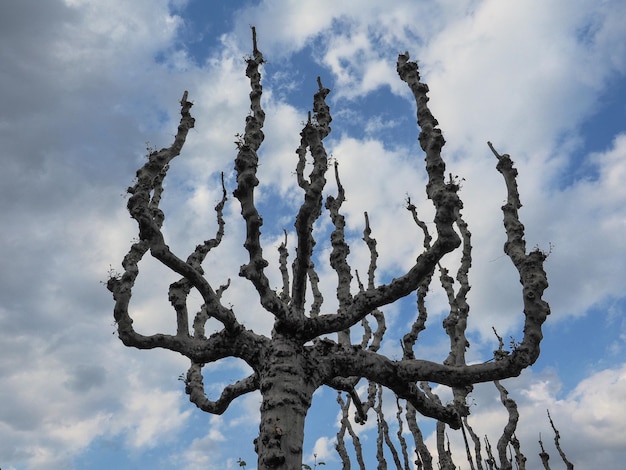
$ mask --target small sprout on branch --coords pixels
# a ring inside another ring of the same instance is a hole
[[[152,146],[149,141],[147,141],[145,142],[147,154],[146,156],[147,158],[151,155],[157,152],[158,150],[156,146]]]

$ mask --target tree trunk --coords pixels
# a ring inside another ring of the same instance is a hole
[[[316,380],[317,375],[314,365],[309,363],[303,347],[292,340],[284,338],[276,338],[272,345],[264,352],[260,362],[262,364],[260,374],[260,389],[262,396],[260,434],[255,441],[255,449],[258,455],[258,470],[300,470],[302,463],[302,452],[305,418],[311,403],[313,393],[320,384]]]

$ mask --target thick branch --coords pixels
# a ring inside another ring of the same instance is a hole
[[[333,377],[348,377],[359,376],[386,387],[392,391],[400,398],[406,399],[423,415],[442,420],[458,430],[460,426],[460,415],[459,410],[456,406],[450,405],[444,406],[429,399],[415,384],[419,379],[419,374],[409,378],[404,375],[403,370],[399,365],[408,361],[391,361],[386,357],[370,351],[364,350],[357,346],[340,345],[328,340],[318,340],[314,347],[321,361],[330,362],[330,372]],[[424,366],[425,375],[429,376],[428,366]],[[431,363],[436,366],[445,367],[435,363]]]
[[[347,392],[355,406],[356,410],[356,422],[363,424],[367,419],[366,412],[360,399],[354,387],[358,381],[358,378],[346,378],[336,377],[324,383],[324,384],[338,391],[343,391]]]
[[[360,376],[385,386],[394,392],[400,397],[409,400],[423,415],[439,419],[457,430],[461,425],[460,418],[468,413],[462,403],[444,406],[438,405],[424,397],[414,384],[421,381],[431,382],[452,387],[464,387],[468,385],[507,378],[518,375],[528,365],[524,362],[527,356],[514,353],[498,361],[461,366],[452,366],[425,360],[407,359],[396,361],[356,346],[348,347],[339,345],[329,340],[320,340],[314,346],[320,358],[327,357],[332,359],[332,375],[344,377]]]

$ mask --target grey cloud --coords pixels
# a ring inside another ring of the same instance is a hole
[[[66,383],[67,386],[74,391],[79,392],[85,392],[95,387],[102,386],[105,382],[107,373],[105,368],[101,366],[88,365],[82,364],[78,364],[73,367],[71,378]]]

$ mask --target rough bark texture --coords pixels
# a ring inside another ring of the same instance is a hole
[[[387,283],[376,283],[375,274],[378,254],[367,214],[363,239],[370,251],[370,266],[364,283],[348,263],[349,249],[341,207],[345,197],[336,164],[333,169],[339,192],[323,201],[329,163],[324,141],[330,132],[331,114],[325,99],[330,92],[319,79],[311,113],[302,130],[300,147],[296,150],[296,180],[303,193],[302,203],[295,217],[295,249],[290,271],[286,265],[289,252],[287,236],[278,253],[283,289],[274,291],[265,273],[268,263],[264,254],[261,233],[263,220],[255,202],[260,147],[264,141],[261,74],[260,67],[264,62],[253,27],[253,52],[247,60],[246,76],[250,79],[250,111],[237,144],[235,197],[239,202],[246,232],[243,246],[249,256],[239,273],[255,291],[260,305],[275,319],[271,338],[246,330],[234,311],[245,306],[225,306],[220,299],[229,282],[216,288],[205,278],[203,263],[210,251],[219,247],[224,233],[223,211],[227,191],[216,208],[218,231],[215,237],[198,245],[185,260],[171,251],[161,230],[166,216],[159,207],[164,181],[171,161],[180,154],[189,130],[195,123],[186,91],[181,101],[181,119],[173,145],[150,154],[129,191],[128,211],[138,224],[139,235],[122,262],[123,274],[109,278],[108,286],[115,300],[114,315],[119,336],[125,345],[142,349],[163,348],[180,353],[191,360],[185,387],[191,401],[207,413],[223,413],[234,399],[258,389],[262,397],[260,431],[255,443],[259,469],[300,470],[305,417],[314,391],[324,385],[349,394],[348,402],[339,399],[344,412],[337,448],[345,456],[344,433],[355,435],[345,413],[354,404],[358,421],[364,421],[371,409],[379,420],[382,438],[379,446],[388,445],[389,435],[380,404],[384,387],[405,403],[409,417],[419,414],[439,420],[442,436],[445,425],[458,430],[470,411],[464,400],[474,384],[516,376],[538,358],[542,327],[550,308],[541,298],[548,284],[543,266],[546,255],[538,250],[526,253],[523,226],[518,218],[519,198],[516,182],[516,172],[508,155],[501,155],[491,147],[507,187],[507,201],[503,208],[506,237],[505,252],[519,271],[524,307],[525,325],[522,343],[496,360],[467,366],[464,353],[469,344],[464,335],[470,312],[465,298],[470,286],[466,277],[472,260],[469,229],[461,216],[462,203],[458,195],[459,185],[453,178],[446,180],[446,167],[441,153],[445,140],[428,106],[428,86],[420,81],[417,63],[409,60],[409,53],[399,54],[396,71],[414,95],[427,176],[426,195],[435,208],[432,237],[409,199],[407,206],[424,238],[412,268]],[[134,329],[129,308],[132,290],[139,271],[139,262],[148,253],[181,277],[170,286],[169,296],[177,323],[176,333],[144,335]],[[462,245],[462,261],[456,277],[460,287],[455,293],[452,278],[445,269],[440,271],[440,281],[450,300],[450,313],[443,326],[450,338],[450,354],[443,363],[415,357],[414,347],[420,333],[426,326],[427,315],[424,300],[441,259]],[[412,293],[418,297],[413,328],[402,338],[403,358],[396,361],[378,352],[386,327],[382,308]],[[317,285],[314,225],[325,209],[332,223],[330,265],[336,276],[337,311],[322,311],[323,299]],[[216,401],[206,397],[202,367],[227,357],[243,359],[253,370],[250,376],[225,387]],[[413,418],[406,421],[414,438],[417,468],[432,469],[432,459]],[[431,391],[429,383],[453,387],[454,402],[445,404]],[[191,290],[202,296],[202,307],[194,314],[186,309]],[[362,401],[354,387],[363,379],[370,382],[368,397]],[[408,466],[405,445],[400,452],[392,451],[395,466]],[[206,337],[205,324],[210,319],[218,320],[222,329]],[[365,332],[360,342],[354,344],[350,332],[355,326]],[[445,468],[453,466],[444,449],[438,458]],[[360,468],[364,468],[357,438],[353,439]],[[312,163],[311,173],[304,175],[306,163]],[[313,301],[307,305],[306,292],[313,293]],[[335,334],[336,341],[324,335]]]

